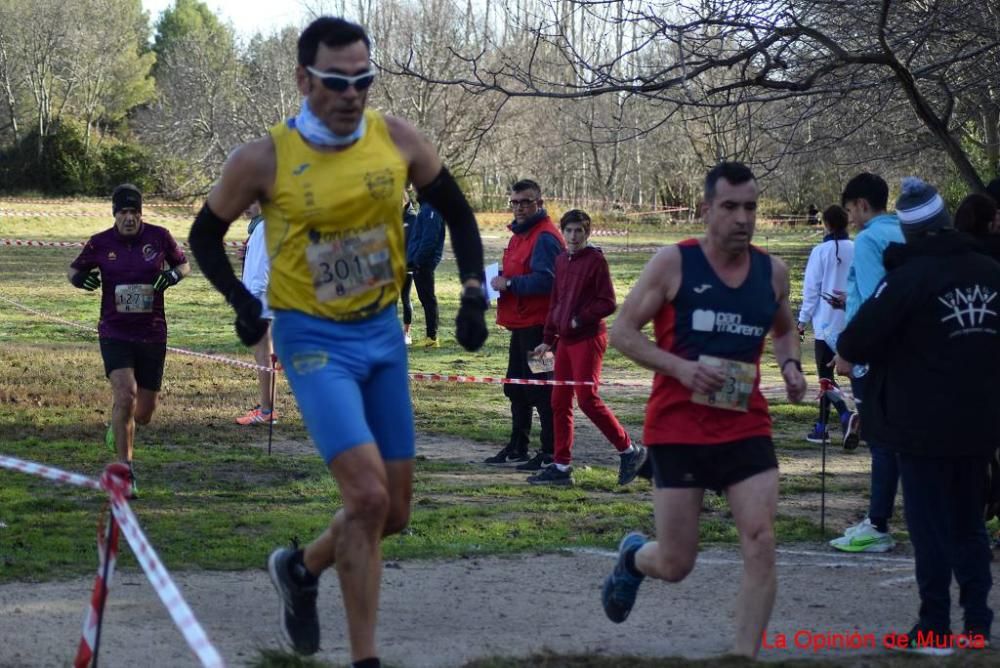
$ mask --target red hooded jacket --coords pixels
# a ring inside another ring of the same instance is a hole
[[[550,299],[550,305],[544,329],[543,342],[551,346],[557,338],[570,342],[596,336],[607,331],[604,318],[616,311],[616,301],[608,264],[600,248],[588,246],[572,254],[566,252],[556,257],[555,278]],[[575,317],[578,326],[573,327],[572,322]]]

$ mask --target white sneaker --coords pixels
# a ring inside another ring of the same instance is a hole
[[[404,333],[404,339],[405,345],[409,346],[412,345],[412,338],[410,334],[408,333]]]
[[[868,517],[859,524],[848,528],[843,536],[829,541],[830,546],[841,551],[856,553],[861,552],[886,552],[892,550],[896,542],[888,532],[880,532],[872,524]]]
[[[866,517],[862,521],[855,525],[848,527],[844,532],[844,536],[847,537],[854,535],[854,534],[867,528],[867,527],[871,527],[875,526],[871,523],[870,518]]]

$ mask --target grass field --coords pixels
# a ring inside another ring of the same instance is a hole
[[[142,496],[138,512],[147,534],[170,569],[240,570],[260,567],[263,554],[294,536],[307,540],[325,526],[339,496],[317,455],[249,448],[247,433],[232,419],[253,404],[255,379],[252,371],[171,353],[168,358],[161,404],[151,426],[138,430],[136,458]],[[612,548],[626,529],[653,529],[649,487],[617,488],[613,469],[597,465],[577,472],[577,486],[567,489],[535,488],[487,469],[458,462],[418,461],[411,532],[385,541],[386,558],[403,559],[558,550],[570,545]],[[0,300],[0,453],[96,476],[113,455],[102,444],[110,413],[110,394],[93,334],[50,321]],[[98,496],[7,471],[0,473],[0,582],[48,580],[90,574],[94,567],[94,531],[102,503]],[[64,277],[77,248],[19,248],[0,245],[0,295],[43,313],[82,325],[96,326],[99,296],[74,289]],[[510,409],[498,386],[443,383],[412,384],[418,431],[502,446],[508,435]],[[821,539],[816,508],[820,480],[813,467],[795,464],[816,450],[801,440],[815,416],[814,405],[794,406],[774,403],[776,441],[784,468],[777,534],[781,543]],[[196,269],[191,277],[166,293],[171,346],[253,361],[232,332],[232,313]],[[459,287],[450,253],[438,271],[442,348],[410,353],[411,371],[500,376],[506,367],[507,334],[494,327],[484,349],[468,354],[454,342],[453,321]],[[81,240],[111,224],[106,202],[68,202],[56,204],[2,204],[8,211],[54,213],[42,219],[18,214],[0,217],[0,237],[52,241]],[[698,233],[697,228],[630,228],[628,236],[594,239],[607,252],[620,302],[657,245]],[[762,228],[756,241],[789,262],[794,296],[800,293],[805,258],[818,237],[815,231]],[[646,392],[608,387],[602,395],[629,428],[641,429]],[[283,380],[279,379],[279,444],[309,440]],[[701,529],[704,542],[735,542],[736,535],[724,503],[712,497]],[[827,490],[862,507],[867,488],[864,474],[831,477]],[[649,381],[650,375],[609,350],[604,369],[605,380]],[[498,258],[506,238],[501,215],[484,215],[487,262]],[[170,229],[179,240],[186,238],[191,211],[180,207],[149,210],[171,217],[149,219]],[[531,665],[619,666],[618,660],[539,656]],[[280,655],[261,655],[261,665],[315,665]],[[764,384],[780,384],[779,370],[769,355],[763,367]],[[806,341],[802,366],[811,371],[812,341]],[[415,300],[415,334],[422,335],[422,313]],[[529,665],[500,659],[476,666]],[[245,228],[238,222],[228,238],[241,239]],[[136,567],[126,549],[120,565]],[[842,529],[840,524],[827,523],[827,534]]]

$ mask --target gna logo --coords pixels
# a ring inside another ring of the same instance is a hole
[[[997,312],[992,304],[998,293],[990,288],[978,285],[958,287],[938,297],[938,300],[943,307],[944,314],[939,321],[950,326],[954,329],[949,336],[953,337],[958,335],[981,332],[995,332]]]
[[[691,326],[693,331],[724,333],[746,336],[763,337],[765,332],[763,327],[743,324],[741,313],[719,312],[709,309],[694,309],[692,316],[692,322]]]

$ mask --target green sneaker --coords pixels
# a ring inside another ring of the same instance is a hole
[[[846,530],[845,535],[830,541],[829,545],[838,550],[851,553],[868,552],[882,553],[892,550],[896,544],[890,533],[879,532],[867,517],[862,523]]]
[[[128,462],[129,470],[130,493],[127,498],[130,500],[135,500],[139,498],[138,493],[137,480],[134,472],[134,468],[132,462]]]
[[[105,436],[105,443],[112,452],[116,452],[116,443],[112,424],[109,424]]]

